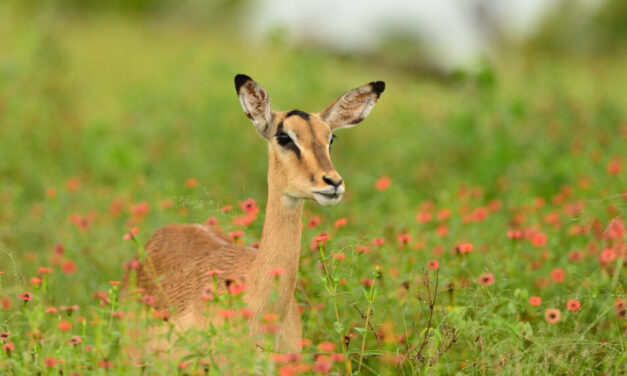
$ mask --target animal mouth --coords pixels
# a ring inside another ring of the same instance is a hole
[[[316,194],[324,197],[330,199],[336,199],[341,196],[340,194],[336,193],[326,193],[316,192],[313,194]]]
[[[341,189],[325,189],[312,191],[314,199],[320,204],[324,206],[332,206],[338,203],[341,200],[344,190],[342,186]]]

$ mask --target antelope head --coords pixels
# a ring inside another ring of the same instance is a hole
[[[252,121],[256,130],[268,142],[269,164],[268,185],[281,190],[285,198],[289,200],[312,199],[325,206],[332,206],[340,201],[345,190],[345,185],[343,179],[333,166],[330,157],[330,148],[334,138],[334,132],[338,129],[352,127],[365,119],[385,88],[384,82],[376,81],[344,93],[319,113],[309,113],[297,110],[283,112],[272,110],[267,91],[260,85],[246,75],[238,74],[235,78],[235,85],[239,100],[244,112]]]

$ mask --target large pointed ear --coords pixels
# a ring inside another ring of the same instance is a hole
[[[241,105],[247,117],[251,119],[258,133],[265,138],[269,138],[268,132],[272,119],[272,112],[268,95],[266,90],[247,75],[239,74],[234,77],[235,86],[239,99]]]
[[[340,128],[352,127],[365,119],[380,96],[385,89],[385,83],[382,81],[376,81],[344,93],[319,114],[321,119],[327,123],[332,130]]]

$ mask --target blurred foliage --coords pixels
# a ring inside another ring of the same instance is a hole
[[[170,17],[185,17],[187,21],[200,22],[216,21],[226,16],[231,17],[237,16],[243,5],[249,2],[248,0],[123,0],[7,0],[15,5],[33,12],[44,9],[56,11],[67,14],[78,13],[83,14],[109,12],[109,13],[130,14],[137,16],[166,15]]]
[[[562,1],[545,19],[536,34],[528,43],[533,47],[554,52],[567,52],[590,53],[609,52],[626,47],[627,38],[627,2],[620,0],[607,0],[597,9],[591,9],[578,2],[568,1]]]
[[[621,0],[607,0],[605,4],[593,19],[593,22],[598,31],[599,37],[599,42],[601,46],[616,47],[620,46],[625,47],[627,44],[627,1]]]

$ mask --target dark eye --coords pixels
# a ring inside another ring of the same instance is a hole
[[[288,145],[289,144],[293,142],[289,135],[283,132],[279,132],[276,136],[278,144],[282,146]]]

